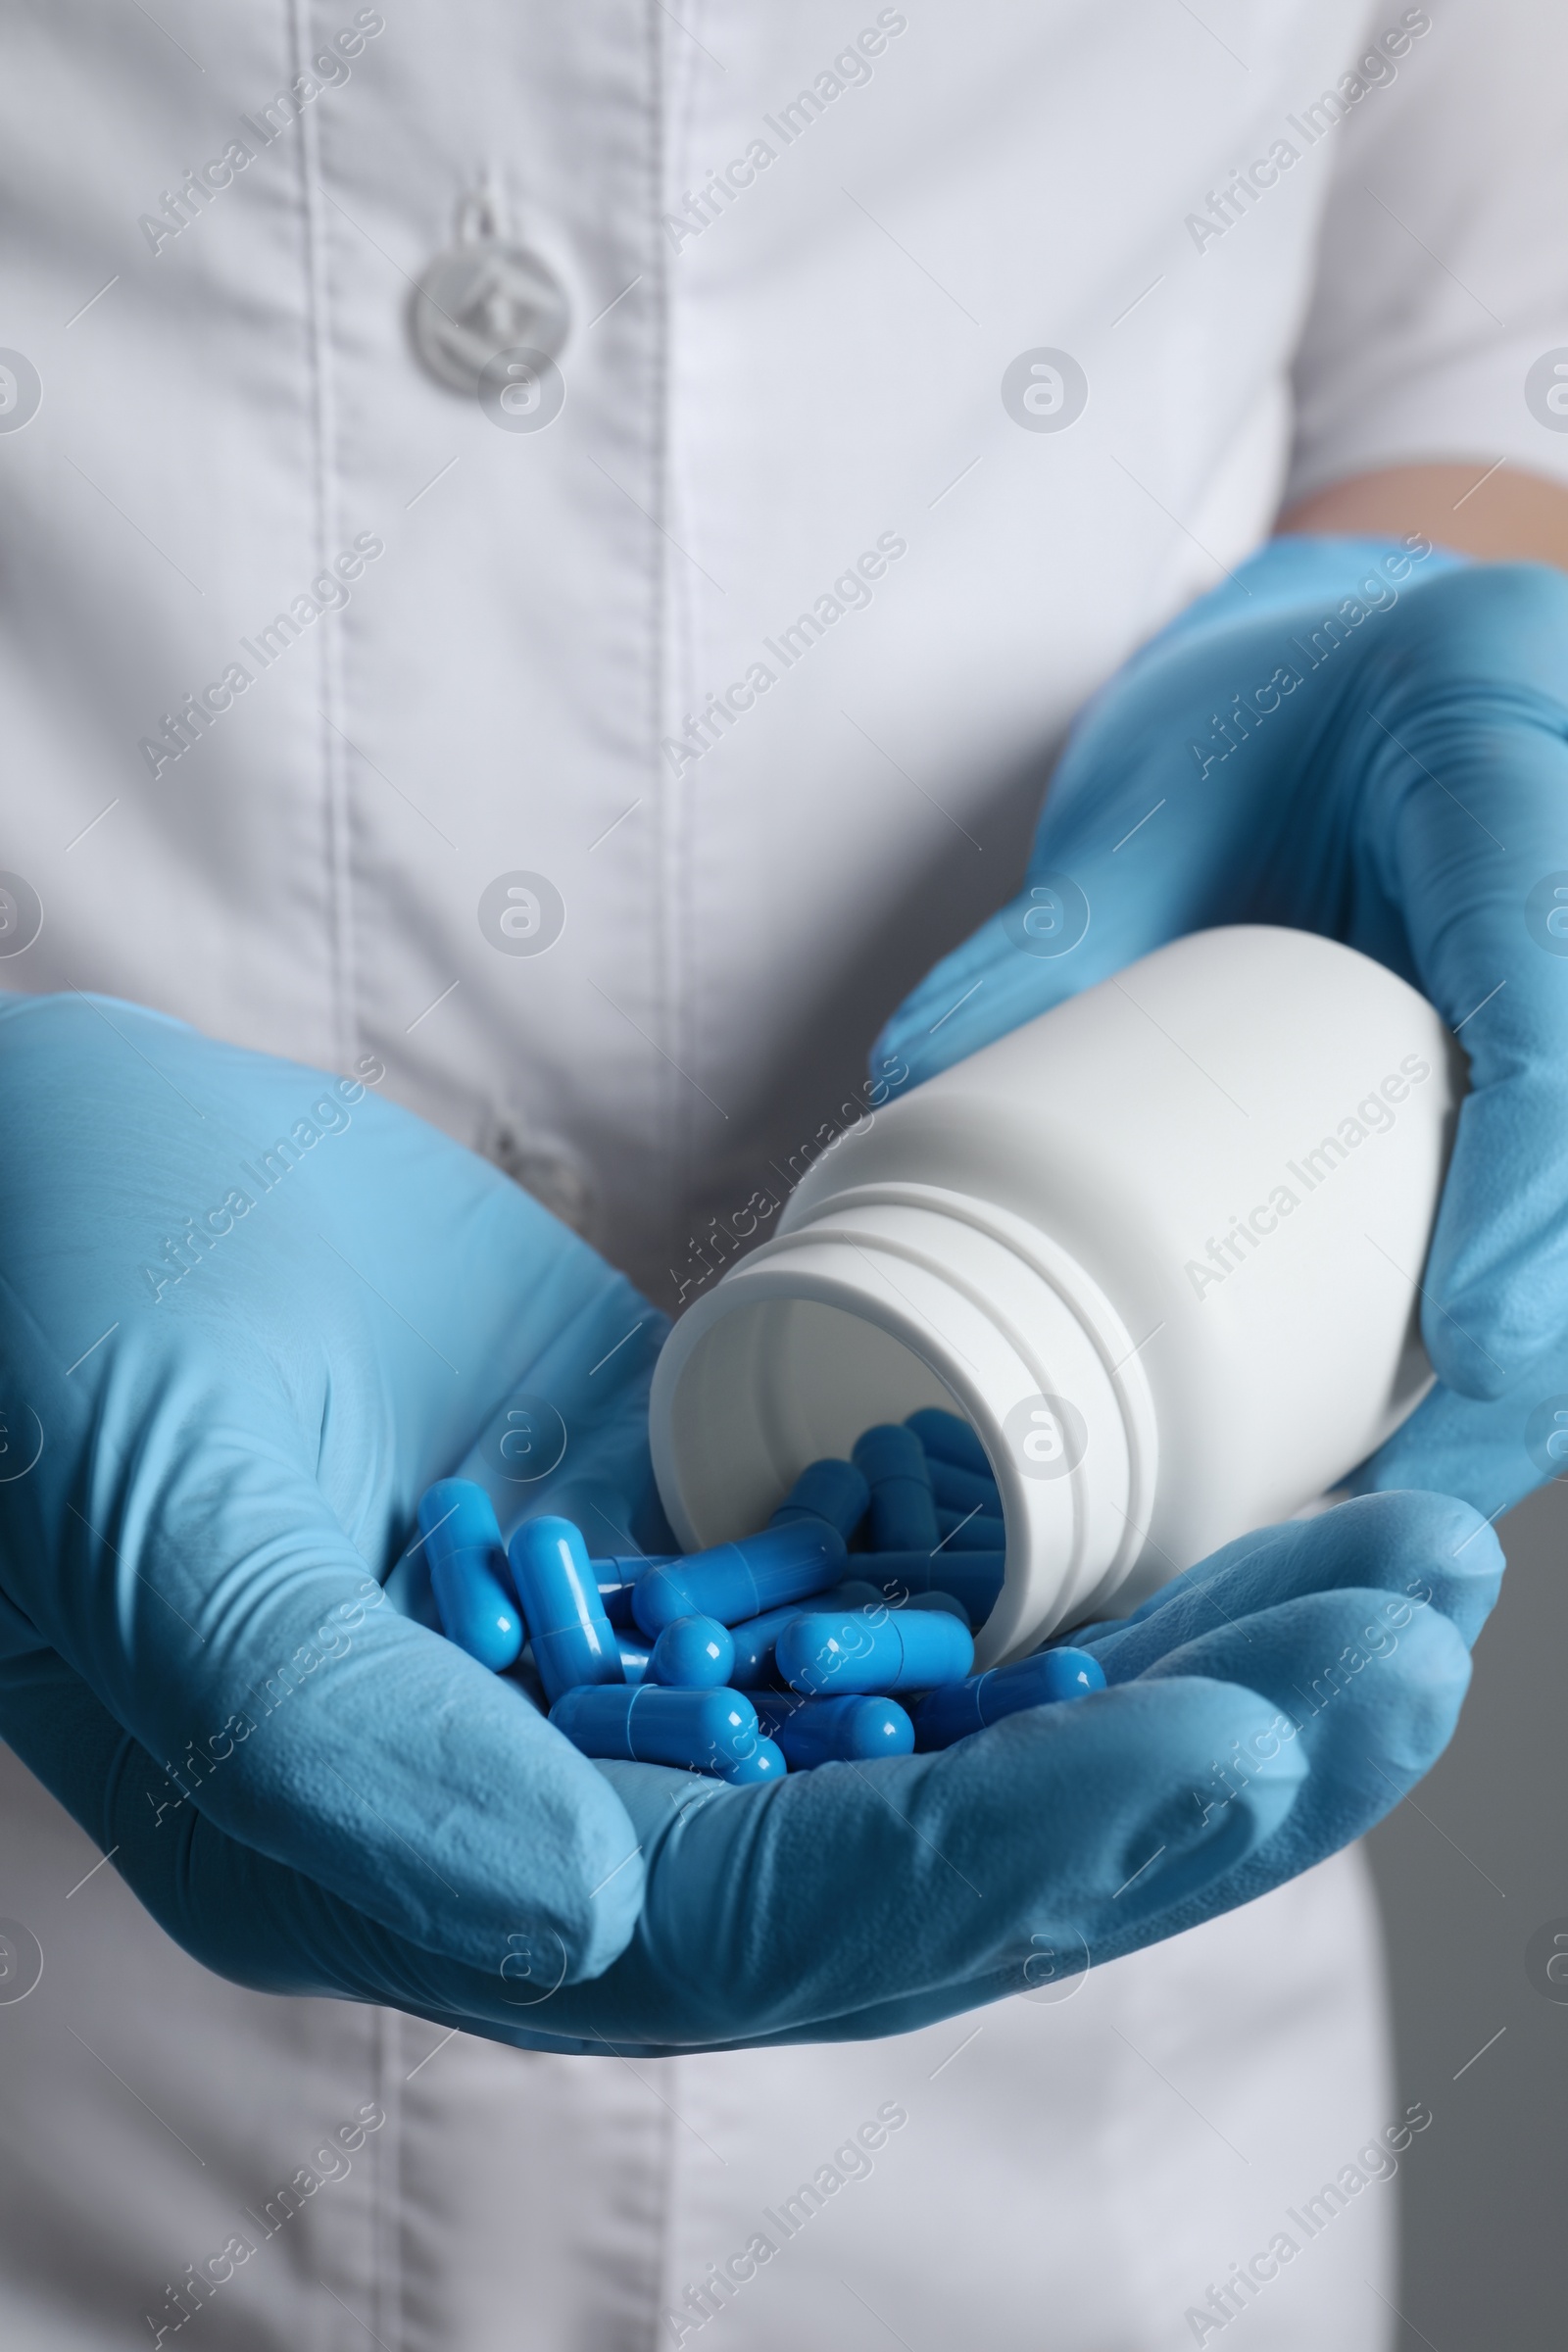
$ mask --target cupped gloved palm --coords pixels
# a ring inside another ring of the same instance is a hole
[[[1382,960],[1426,993],[1468,1051],[1471,1078],[1425,1280],[1422,1334],[1442,1384],[1352,1482],[1364,1490],[1421,1486],[1459,1494],[1494,1515],[1544,1477],[1568,1472],[1568,581],[1546,567],[1475,565],[1412,543],[1281,538],[1173,622],[1110,680],[1085,711],[1054,773],[1021,896],[933,972],[889,1023],[877,1051],[920,1080],[1174,937],[1222,923],[1268,921],[1332,935]]]
[[[1390,1495],[1245,1542],[1101,1644],[1113,1688],[1092,1699],[1015,1719],[946,1754],[839,1767],[746,1790],[656,1769],[587,1763],[506,1678],[496,1678],[385,1599],[421,1490],[489,1428],[492,1479],[602,1521],[605,1542],[650,1534],[644,1396],[660,1322],[621,1279],[494,1171],[418,1122],[337,1080],[208,1043],[185,1028],[113,1002],[13,1001],[0,1015],[7,1124],[0,1152],[0,1732],[93,1835],[159,1921],[204,1962],[252,1985],[383,2000],[524,2045],[662,2048],[890,2031],[1050,1979],[1064,1955],[1110,1956],[1259,1891],[1355,1836],[1424,1771],[1449,1736],[1468,1674],[1467,1642],[1496,1588],[1496,1542],[1462,1504]]]
[[[634,1838],[619,1801],[524,1698],[388,1602],[382,1587],[413,1533],[417,1496],[520,1392],[515,1422],[491,1433],[520,1504],[566,1495],[604,1548],[630,1549],[650,1500],[645,1392],[662,1322],[625,1281],[496,1170],[350,1080],[238,1051],[125,1004],[75,996],[7,1001],[0,1014],[0,1073],[7,1109],[0,1168],[0,1730],[130,1877],[187,1849],[195,1824],[302,1872],[392,1932],[474,1967],[497,1966],[513,1931],[542,1936],[572,1974],[597,1972],[625,1944],[641,1896]],[[204,1917],[198,1901],[188,1941],[231,1933],[241,1952],[247,1923]]]

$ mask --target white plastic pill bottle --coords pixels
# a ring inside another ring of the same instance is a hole
[[[658,1364],[651,1400],[654,1464],[665,1509],[683,1545],[710,1544],[760,1528],[807,1462],[848,1450],[865,1427],[937,1403],[969,1420],[995,1467],[1006,1524],[1005,1587],[976,1645],[982,1666],[1022,1653],[1058,1626],[1126,1609],[1237,1534],[1302,1508],[1372,1451],[1411,1410],[1433,1379],[1418,1332],[1419,1289],[1463,1083],[1461,1054],[1428,1002],[1379,963],[1322,937],[1280,928],[1238,926],[1180,939],[1028,1023],[854,1127],[809,1170],[770,1241],[738,1264],[678,1322]]]

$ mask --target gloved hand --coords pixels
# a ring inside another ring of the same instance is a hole
[[[1378,958],[1423,990],[1470,1055],[1470,1082],[1425,1279],[1422,1333],[1441,1384],[1351,1483],[1363,1490],[1420,1486],[1459,1494],[1493,1516],[1568,1461],[1568,580],[1544,566],[1482,566],[1413,544],[1299,538],[1277,539],[1133,657],[1085,710],[1053,779],[1021,896],[938,967],[894,1016],[875,1050],[876,1066],[906,1062],[915,1083],[1180,934],[1249,920],[1320,931]]]
[[[642,1870],[620,1799],[524,1699],[387,1600],[382,1587],[414,1535],[416,1499],[501,1409],[490,1468],[521,1508],[570,1505],[600,1549],[634,1549],[650,1493],[645,1392],[664,1325],[628,1284],[496,1170],[353,1082],[218,1045],[135,1006],[77,996],[3,1002],[0,1032],[0,1732],[105,1849],[172,1934],[218,1969],[254,1984],[260,1924],[200,1867],[209,1849],[263,1858],[310,1901],[496,1980],[514,1933],[540,1938],[571,1976],[597,1974],[622,1949],[639,1912]]]
[[[1099,1643],[1115,1690],[1007,1723],[954,1750],[739,1789],[650,1767],[589,1764],[502,1678],[493,1677],[383,1597],[422,1489],[489,1419],[492,1438],[468,1466],[636,1533],[647,1477],[644,1397],[659,1321],[622,1280],[493,1170],[416,1121],[320,1074],[211,1044],[181,1026],[114,1002],[13,1000],[0,1013],[0,1065],[8,1113],[0,1155],[0,1732],[90,1833],[166,1930],[212,1968],[261,1988],[377,1999],[526,2046],[658,2048],[896,2031],[1151,1940],[1283,1880],[1362,1830],[1423,1773],[1448,1738],[1468,1675],[1466,1645],[1496,1589],[1496,1540],[1464,1506],[1430,1496],[1386,1496],[1237,1544]]]

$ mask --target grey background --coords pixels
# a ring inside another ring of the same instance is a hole
[[[1568,1485],[1536,1494],[1498,1525],[1509,1565],[1500,1602],[1478,1644],[1475,1678],[1454,1742],[1424,1785],[1368,1840],[1388,1939],[1401,2100],[1426,2099],[1435,2118],[1402,2166],[1404,2257],[1396,2352],[1480,2352],[1566,2341],[1562,2207],[1568,2180],[1568,2005],[1547,2000],[1527,1980],[1523,1956],[1533,1931],[1568,1911],[1568,1751],[1560,1730],[1568,1660]]]

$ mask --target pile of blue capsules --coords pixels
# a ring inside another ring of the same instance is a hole
[[[504,1552],[494,1508],[482,1488],[457,1478],[437,1482],[423,1496],[417,1513],[437,1609],[446,1637],[495,1672],[516,1665],[526,1640],[552,1721],[585,1755],[683,1767],[736,1784],[760,1784],[826,1763],[944,1748],[1020,1709],[1084,1695],[1105,1685],[1093,1655],[1061,1644],[975,1676],[973,1639],[1003,1588],[1004,1544],[1001,1499],[986,1453],[970,1426],[948,1412],[929,1408],[863,1433],[850,1461],[823,1458],[808,1467],[761,1533],[698,1553],[674,1557],[591,1559],[578,1527],[560,1516],[526,1521]]]

